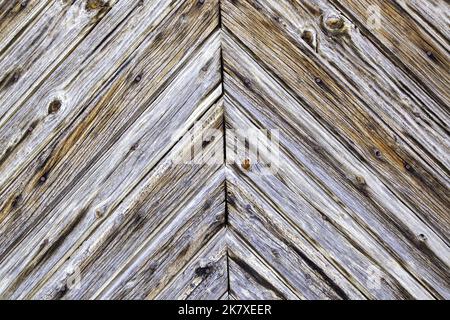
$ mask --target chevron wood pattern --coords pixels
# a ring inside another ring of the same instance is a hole
[[[0,0],[0,299],[189,299],[193,300],[450,299],[449,97],[449,5],[447,1],[350,0]]]

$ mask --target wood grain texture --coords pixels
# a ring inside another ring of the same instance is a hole
[[[450,257],[449,22],[449,2],[442,0],[310,0],[74,0],[0,0],[0,299],[220,299],[224,300],[293,299],[450,299]],[[247,132],[267,132],[280,136],[277,150],[252,148]],[[263,163],[277,163],[276,171],[265,172]],[[197,156],[193,162],[184,158],[192,153]]]
[[[273,175],[261,175],[257,164],[248,166],[243,158],[231,167],[228,176],[230,224],[263,260],[287,280],[289,286],[307,299],[327,298],[376,299],[428,299],[449,297],[449,281],[448,114],[448,55],[443,46],[425,26],[404,14],[399,18],[399,8],[386,2],[360,1],[344,3],[335,1],[226,1],[222,2],[225,113],[227,131],[247,128],[265,130],[280,130],[279,171]],[[374,33],[362,28],[368,17],[355,18],[355,14],[374,4],[379,4],[384,28]],[[434,40],[437,61],[430,60],[419,47]],[[228,155],[235,148],[233,137],[226,140]],[[248,159],[271,158],[271,154],[250,154]],[[237,276],[243,279],[242,270],[235,268]],[[405,25],[418,32],[407,33]],[[443,75],[439,78],[425,79],[437,74]],[[388,43],[395,37],[400,44]],[[238,297],[247,295],[235,289]],[[433,147],[433,139],[439,147]]]

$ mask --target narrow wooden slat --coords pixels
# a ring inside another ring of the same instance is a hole
[[[425,31],[431,34],[436,40],[448,50],[448,46],[450,39],[450,32],[449,28],[450,22],[450,5],[448,1],[442,0],[432,0],[428,1],[414,0],[396,0],[395,2],[405,10],[409,15],[415,19],[417,24],[423,26]],[[442,38],[438,38],[440,35]]]
[[[199,22],[202,27],[197,26],[176,32],[172,32],[177,25],[177,20],[173,19],[162,26],[160,32],[154,34],[154,37],[164,38],[166,34],[171,34],[165,41],[155,41],[153,37],[142,49],[142,52],[133,60],[121,74],[114,77],[112,83],[107,87],[83,110],[81,115],[73,114],[73,123],[67,122],[68,127],[50,141],[46,140],[42,150],[30,164],[32,158],[21,164],[27,164],[28,172],[19,171],[17,167],[21,163],[15,159],[11,163],[12,165],[5,168],[4,177],[9,186],[4,186],[8,192],[3,189],[3,195],[15,194],[9,199],[2,199],[5,204],[2,209],[2,218],[6,217],[12,201],[18,196],[22,199],[27,198],[27,193],[41,192],[32,188],[23,188],[32,185],[43,175],[49,172],[65,171],[64,166],[76,166],[76,163],[80,163],[92,161],[92,155],[82,152],[81,147],[86,145],[80,141],[88,140],[91,146],[98,148],[106,145],[107,141],[102,135],[114,135],[114,128],[122,126],[137,116],[128,109],[129,103],[154,100],[161,90],[184,63],[201,42],[206,38],[213,29],[215,24],[209,24],[210,20],[203,16],[192,21]],[[64,178],[59,179],[63,184],[57,185],[60,189],[66,183],[70,183],[79,171],[64,173]],[[192,46],[181,48],[176,46],[176,39],[184,39],[186,43],[190,42]],[[77,158],[70,160],[73,164],[67,159],[70,155],[69,150]],[[214,17],[209,15],[212,11],[205,11],[205,16],[214,19]],[[152,81],[152,86],[147,85],[145,81]],[[142,80],[139,83],[135,81],[138,76]],[[25,160],[18,155],[16,153],[17,158]],[[75,144],[79,148],[72,148]],[[146,104],[140,108],[145,108]],[[24,189],[21,194],[20,189]],[[33,174],[29,174],[30,170]]]
[[[107,287],[101,288],[99,292],[93,296],[103,299],[122,299],[127,298],[140,299],[151,296],[161,290],[175,274],[179,273],[180,269],[190,260],[192,255],[210,242],[212,237],[224,226],[225,219],[224,212],[224,197],[221,200],[220,195],[224,196],[223,187],[210,192],[213,197],[214,201],[209,209],[205,211],[202,207],[198,208],[187,207],[191,216],[186,219],[174,219],[169,227],[169,230],[159,233],[157,239],[147,244],[143,253],[134,259],[123,273],[114,275]],[[172,232],[172,226],[182,221],[186,223],[181,230],[174,232],[172,237],[166,232]],[[165,241],[158,241],[164,239],[165,237]],[[156,263],[155,267],[152,263]]]
[[[278,16],[283,15],[283,22],[279,24],[285,31],[287,35],[302,42],[305,32],[310,32],[316,43],[310,52],[306,49],[312,44],[306,41],[304,50],[306,55],[319,56],[320,62],[338,74],[346,78],[347,88],[359,93],[361,99],[367,106],[366,113],[393,134],[397,143],[406,145],[419,156],[424,159],[423,163],[444,183],[449,183],[447,169],[450,163],[448,155],[449,146],[447,139],[448,134],[447,113],[401,70],[397,67],[362,34],[325,0],[314,6],[309,2],[298,1],[294,3],[286,2],[262,1],[261,6],[267,11],[267,15]],[[330,17],[338,17],[344,26],[333,36],[327,28]],[[361,108],[366,106],[361,103]]]

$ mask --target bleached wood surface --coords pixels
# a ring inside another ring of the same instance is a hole
[[[4,299],[450,299],[449,104],[449,3],[443,0],[310,0],[108,0],[0,0],[0,297]],[[280,154],[260,150],[257,155],[235,146],[235,135],[245,129],[279,130]],[[196,141],[203,146],[203,154],[197,163],[177,162]],[[199,124],[205,134],[214,129],[218,136],[208,142],[188,138]],[[264,174],[259,164],[252,161],[259,157],[266,162],[277,161],[279,169],[271,175]],[[379,10],[380,26],[372,26],[373,10]],[[246,155],[231,162],[234,150]]]

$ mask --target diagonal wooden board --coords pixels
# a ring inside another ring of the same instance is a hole
[[[449,109],[448,16],[449,3],[439,0],[427,5],[420,1],[248,0],[75,0],[18,1],[0,0],[0,221],[0,298],[14,299],[450,299]],[[280,138],[275,149],[251,149],[246,132],[266,132]],[[367,23],[374,8],[380,10],[382,26],[375,29]],[[264,170],[262,163],[276,163],[276,170]],[[198,156],[195,161],[185,161],[186,153]]]

